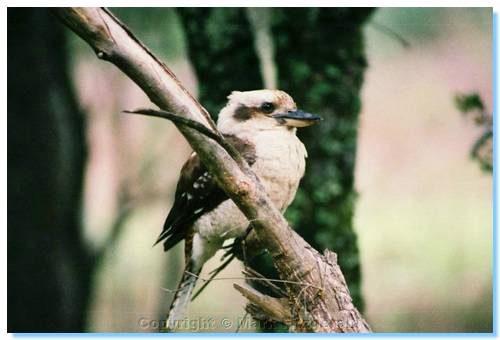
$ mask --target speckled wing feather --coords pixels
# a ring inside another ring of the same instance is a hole
[[[181,175],[176,190],[174,203],[167,217],[162,231],[155,244],[164,241],[164,248],[166,252],[179,242],[189,236],[193,223],[201,216],[214,209],[221,203],[228,199],[228,197],[223,190],[219,188],[214,179],[203,164],[196,153],[193,153],[181,170]],[[246,141],[231,135],[223,136],[238,150],[251,166],[255,161],[255,149],[253,145]]]
[[[201,161],[196,153],[193,153],[181,170],[181,175],[176,190],[174,203],[165,221],[163,229],[155,244],[165,240],[164,245],[164,250],[167,251],[188,235],[191,226],[199,217],[215,208],[219,204],[227,199],[227,195],[217,186],[211,175]]]

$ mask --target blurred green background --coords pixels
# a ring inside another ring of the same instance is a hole
[[[454,108],[453,98],[456,93],[475,92],[480,94],[488,108],[492,108],[492,9],[402,8],[379,8],[364,27],[368,66],[363,87],[356,160],[355,185],[358,194],[354,222],[361,259],[362,285],[366,317],[376,332],[492,331],[492,177],[469,158],[469,150],[482,131]],[[85,238],[90,246],[97,248],[106,241],[113,227],[119,226],[112,248],[107,250],[92,282],[93,292],[87,319],[88,331],[107,332],[155,331],[172,295],[160,288],[174,289],[182,267],[182,246],[165,255],[161,247],[151,248],[171,204],[180,168],[190,153],[190,147],[173,125],[166,121],[118,114],[121,110],[152,106],[142,91],[113,66],[96,59],[94,53],[77,37],[68,30],[70,61],[69,70],[82,111],[86,114],[88,153],[85,175],[83,213]],[[175,9],[112,9],[150,49],[165,61],[193,94],[197,93],[197,80],[186,56],[187,46]],[[232,324],[217,331],[235,331],[238,318],[243,318],[245,301],[232,287],[233,280],[221,280],[213,283],[189,308],[189,319],[198,320],[211,316],[218,320],[229,318]],[[219,277],[241,277],[241,265],[234,262]],[[217,266],[219,259],[217,255],[204,269],[202,277]],[[395,32],[411,45],[405,48],[386,28]],[[254,331],[253,325],[239,331]]]

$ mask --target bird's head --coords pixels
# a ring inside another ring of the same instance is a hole
[[[256,90],[243,92],[237,91],[232,92],[228,97],[229,100],[227,104],[221,111],[218,118],[218,128],[223,133],[234,133],[235,130],[246,130],[251,131],[255,130],[288,129],[293,132],[297,128],[309,126],[321,120],[320,116],[299,110],[291,96],[284,92],[279,90]]]

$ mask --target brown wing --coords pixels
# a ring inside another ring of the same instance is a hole
[[[194,222],[202,215],[214,209],[221,203],[230,198],[219,188],[212,176],[203,164],[196,153],[193,153],[181,170],[181,175],[176,190],[174,203],[165,221],[162,232],[158,238],[155,244],[165,240],[164,245],[165,252],[181,241],[186,238]],[[251,166],[255,161],[255,149],[253,145],[248,142],[231,135],[225,135],[226,139],[235,146]]]
[[[204,166],[195,152],[188,160],[183,167],[181,171],[181,176],[177,185],[174,203],[168,215],[164,224],[163,230],[155,244],[165,240],[164,247],[166,252],[185,237],[189,231],[189,227],[203,214],[210,211],[225,200],[228,199],[227,195],[217,186],[211,175]]]

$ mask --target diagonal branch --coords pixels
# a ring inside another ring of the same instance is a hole
[[[260,182],[246,162],[238,164],[224,148],[211,138],[187,126],[177,123],[177,127],[185,137],[222,188],[252,223],[259,241],[269,252],[273,259],[274,264],[283,280],[301,282],[305,285],[296,285],[285,283],[290,307],[290,313],[293,317],[293,329],[297,331],[328,332],[369,332],[370,329],[352,302],[344,277],[337,263],[336,258],[331,252],[321,255],[291,229],[282,215],[273,205]],[[60,19],[94,49],[98,57],[114,64],[134,81],[148,96],[161,109],[200,123],[215,131],[215,125],[204,108],[192,97],[166,65],[158,59],[117,19],[107,9],[91,8],[60,8],[55,11]],[[313,287],[322,287],[321,291]]]

